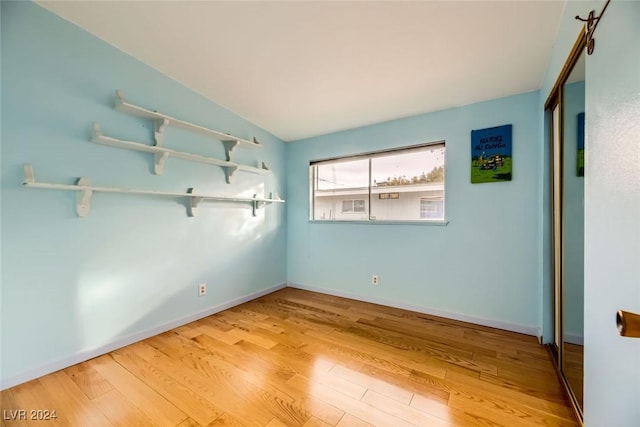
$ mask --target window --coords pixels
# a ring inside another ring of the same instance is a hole
[[[357,200],[342,200],[342,213],[359,212],[365,212],[365,199],[361,199]]]
[[[426,219],[439,218],[440,214],[439,215],[439,210],[443,208],[442,201],[436,199],[436,200],[424,198],[420,199],[420,219]]]
[[[397,192],[395,193],[379,193],[378,198],[381,199],[399,199],[399,193]]]
[[[310,200],[310,220],[341,221],[444,221],[445,167],[445,146],[444,142],[430,144],[327,160],[310,162],[311,195]]]

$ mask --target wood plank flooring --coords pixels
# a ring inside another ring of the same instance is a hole
[[[1,392],[2,426],[45,425],[52,422],[32,420],[30,410],[56,410],[56,424],[70,426],[302,426],[306,427],[349,426],[576,426],[575,418],[559,384],[548,353],[533,337],[327,295],[288,288],[66,369]],[[26,409],[26,420],[10,419],[20,409]]]

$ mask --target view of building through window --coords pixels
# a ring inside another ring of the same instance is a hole
[[[445,166],[445,143],[441,142],[432,144],[310,163],[311,191],[311,220],[348,221],[417,221],[444,220]]]

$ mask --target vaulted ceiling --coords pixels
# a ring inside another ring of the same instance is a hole
[[[188,87],[287,141],[535,90],[540,87],[565,1],[476,1],[378,2],[275,2],[99,1],[39,2],[39,4]]]

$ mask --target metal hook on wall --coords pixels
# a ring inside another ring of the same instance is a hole
[[[590,56],[594,50],[595,41],[593,37],[598,23],[602,17],[605,11],[611,0],[607,0],[599,16],[595,16],[595,10],[590,11],[588,17],[585,19],[577,15],[575,18],[576,19],[587,23],[586,40],[587,52]]]

